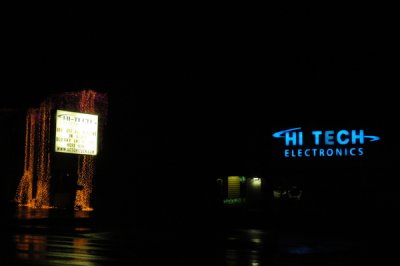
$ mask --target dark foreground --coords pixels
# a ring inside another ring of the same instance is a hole
[[[301,225],[289,227],[284,222],[277,224],[262,223],[266,225],[228,222],[231,217],[225,216],[226,220],[215,226],[204,226],[192,224],[175,226],[169,222],[161,220],[149,223],[137,223],[133,219],[109,223],[105,216],[96,216],[95,212],[89,212],[53,210],[36,210],[21,208],[16,208],[5,229],[1,232],[2,250],[1,261],[8,265],[154,265],[224,265],[228,266],[299,265],[381,265],[387,256],[386,242],[375,243],[383,238],[376,235],[374,230],[367,231],[357,230],[344,231]]]

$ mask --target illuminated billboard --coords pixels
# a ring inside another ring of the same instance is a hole
[[[64,110],[56,110],[56,124],[55,147],[56,152],[87,155],[97,155],[98,119],[98,115],[66,111]]]

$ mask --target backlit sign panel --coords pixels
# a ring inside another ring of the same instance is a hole
[[[56,124],[55,147],[56,152],[87,155],[97,155],[98,124],[98,115],[66,111],[67,110],[56,110]]]

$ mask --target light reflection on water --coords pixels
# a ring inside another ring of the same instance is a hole
[[[72,212],[65,212],[48,209],[18,209],[15,214],[18,224],[11,236],[10,255],[11,261],[8,265],[86,265],[90,266],[109,265],[189,265],[193,266],[202,265],[237,266],[302,265],[321,265],[325,263],[343,263],[339,265],[352,265],[353,254],[348,255],[352,250],[351,243],[345,243],[342,239],[332,240],[310,239],[303,235],[296,238],[290,235],[284,237],[264,229],[225,229],[217,232],[217,241],[205,238],[197,239],[203,237],[195,228],[182,232],[167,232],[154,227],[138,228],[95,228],[91,218],[93,212],[76,211]],[[207,257],[203,254],[210,252],[210,246],[216,247],[217,257]]]
[[[45,256],[46,247],[47,246],[43,244],[46,243],[46,236],[35,235],[25,235],[27,234],[22,235],[16,235],[14,241],[15,241],[16,253],[17,259],[22,260],[29,260],[34,261],[43,260]]]
[[[90,220],[93,212],[81,211],[72,211],[52,209],[39,209],[24,207],[17,207],[14,212],[15,232],[11,238],[11,246],[12,254],[7,254],[10,261],[10,265],[82,265],[90,266],[109,265],[116,261],[124,261],[117,256],[118,252],[113,252],[119,248],[111,244],[116,237],[116,234],[95,231]]]
[[[104,223],[99,217],[95,217],[94,212],[57,210],[53,209],[32,209],[24,207],[19,207],[14,211],[11,229],[2,240],[7,239],[6,246],[10,251],[3,259],[8,261],[7,266],[16,265],[58,265],[87,265],[91,266],[108,265],[200,265],[188,263],[185,243],[179,241],[176,232],[148,226],[141,228],[137,228],[129,224],[130,220],[126,221],[127,226],[119,227],[114,224]]]
[[[46,208],[33,208],[22,206],[19,207],[15,209],[14,217],[18,220],[42,219],[46,219],[52,217],[56,217],[81,218],[91,218],[94,212],[90,211],[73,210],[65,210]]]
[[[15,266],[24,263],[31,263],[47,265],[87,265],[91,266],[106,265],[142,265],[141,263],[148,265],[215,265],[215,257],[202,257],[212,242],[209,238],[209,243],[203,243],[204,240],[191,239],[189,234],[180,239],[173,233],[160,232],[155,228],[146,228],[150,231],[143,230],[122,232],[116,228],[112,228],[108,231],[98,230],[92,227],[93,223],[85,223],[92,220],[94,212],[78,211],[65,211],[54,209],[35,209],[20,207],[15,211],[15,216],[19,223],[19,229],[12,239],[15,247]],[[222,236],[223,240],[218,243],[218,265],[235,266],[256,266],[271,265],[268,263],[269,257],[265,253],[270,246],[268,236],[263,230],[249,229],[232,231]],[[193,234],[197,228],[193,228]]]
[[[345,238],[341,238],[334,235],[308,235],[307,233],[287,234],[282,235],[278,233],[273,233],[266,230],[244,229],[229,229],[221,233],[219,240],[218,261],[220,266],[260,266],[279,265],[283,266],[288,265],[294,266],[303,265],[355,265],[361,261],[365,261],[365,258],[361,257],[356,247],[357,243],[352,240]]]
[[[16,208],[15,213],[15,215],[16,219],[20,220],[25,219],[41,219],[48,218],[50,209],[44,209],[34,208],[24,207],[23,206]]]
[[[83,237],[61,236],[50,236],[26,234],[18,234],[14,237],[16,256],[16,261],[23,263],[46,263],[46,265],[87,265],[91,266],[98,265],[104,265],[98,262],[112,261],[111,258],[108,258],[101,254],[102,248],[98,247],[99,243],[95,243],[91,240]]]
[[[273,249],[274,241],[273,235],[267,234],[265,231],[257,229],[241,229],[239,230],[229,230],[224,233],[220,240],[222,242],[219,253],[219,265],[228,266],[257,266],[270,265],[273,260]]]
[[[91,266],[98,265],[109,265],[115,262],[124,262],[128,257],[121,257],[117,256],[118,252],[113,252],[121,246],[113,246],[112,242],[116,235],[107,233],[90,233],[78,234],[74,233],[52,234],[43,235],[39,234],[18,233],[13,236],[13,241],[15,249],[15,257],[13,260],[16,266],[23,263],[36,263],[33,265],[41,265],[42,262],[45,265],[87,265]]]

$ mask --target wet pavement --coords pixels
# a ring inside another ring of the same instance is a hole
[[[7,231],[2,231],[3,254],[2,261],[7,261],[7,265],[84,265],[88,266],[103,265],[186,265],[255,266],[280,265],[284,266],[319,265],[381,265],[374,262],[370,253],[372,250],[367,235],[361,236],[357,233],[326,232],[319,230],[285,230],[269,226],[262,228],[258,226],[220,226],[216,228],[175,227],[163,226],[156,227],[152,224],[134,224],[128,221],[119,225],[104,223],[91,212],[70,212],[51,210],[39,210],[19,208],[15,213]]]
[[[357,265],[361,265],[365,262],[360,252],[358,243],[330,235],[322,236],[315,236],[300,234],[296,235],[290,234],[286,234],[275,235],[267,231],[255,229],[239,229],[237,230],[231,230],[221,237],[224,244],[220,246],[220,265],[232,266],[247,265],[251,266],[256,265]]]
[[[18,208],[7,230],[2,232],[2,243],[6,248],[2,259],[9,265],[84,265],[88,266],[103,265],[205,265],[204,262],[213,260],[212,247],[206,245],[201,248],[200,243],[194,238],[195,234],[163,226],[155,227],[151,225],[140,225],[132,223],[128,220],[123,222],[113,223],[102,221],[103,217],[95,217],[94,212],[51,210],[42,210],[22,208]]]

